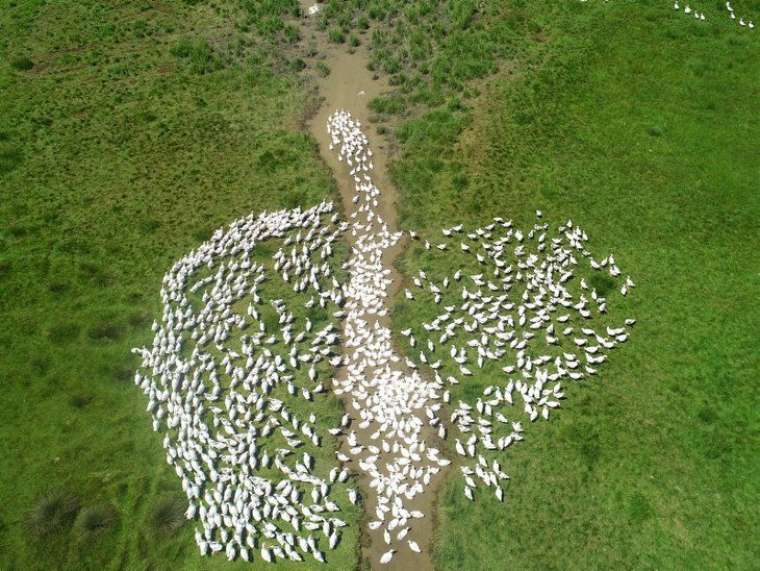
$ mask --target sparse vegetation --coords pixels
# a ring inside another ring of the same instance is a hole
[[[316,67],[317,73],[322,77],[326,77],[330,75],[330,69],[328,65],[323,62],[317,62]]]

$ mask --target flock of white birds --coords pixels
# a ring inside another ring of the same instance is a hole
[[[684,14],[684,15],[693,17],[698,20],[705,21],[707,19],[704,12],[692,8],[688,2],[683,3],[683,5],[676,0],[673,5],[673,9]],[[735,21],[740,27],[746,27],[753,30],[755,26],[752,20],[746,20],[741,16],[737,16],[733,7],[730,1],[725,1],[725,8],[730,19]]]
[[[188,499],[187,518],[201,520],[195,535],[201,553],[224,551],[229,559],[252,560],[255,552],[269,562],[281,557],[300,562],[307,555],[324,562],[323,546],[336,547],[345,523],[334,514],[340,509],[329,497],[335,486],[348,480],[348,470],[335,467],[321,477],[316,474],[314,456],[305,450],[322,444],[315,414],[299,414],[298,400],[312,401],[327,389],[317,378],[319,365],[339,366],[341,359],[335,350],[339,333],[331,321],[317,327],[308,316],[297,318],[285,299],[262,299],[262,288],[277,275],[283,286],[291,285],[294,294],[307,298],[300,309],[311,310],[332,308],[338,313],[342,294],[332,270],[333,247],[348,225],[339,223],[329,202],[307,210],[296,209],[245,217],[216,232],[209,241],[175,263],[164,277],[161,293],[164,311],[160,322],[155,322],[153,346],[134,350],[142,356],[142,365],[135,375],[135,383],[146,393],[155,431],[165,430],[164,445],[167,461],[175,470]],[[256,251],[266,240],[278,240],[281,246],[267,264],[257,261]],[[348,499],[357,502],[356,490],[347,489]]]
[[[351,232],[353,243],[349,257],[349,280],[345,289],[347,315],[344,327],[347,375],[336,383],[336,394],[344,395],[358,424],[359,433],[352,431],[347,437],[351,455],[356,457],[357,467],[370,478],[370,488],[376,496],[376,508],[369,526],[371,530],[381,530],[388,548],[380,558],[380,563],[388,563],[394,556],[396,543],[404,541],[407,548],[418,553],[421,549],[413,534],[411,522],[426,515],[407,505],[431,483],[432,477],[450,463],[424,436],[424,426],[440,424],[440,394],[443,384],[438,378],[430,382],[412,367],[405,366],[401,357],[394,351],[391,331],[384,323],[388,310],[386,300],[391,280],[382,256],[401,239],[401,232],[392,233],[378,211],[380,191],[372,180],[372,152],[358,122],[347,111],[338,111],[329,118],[327,127],[331,140],[330,148],[338,151],[340,160],[349,168],[354,184]]]
[[[240,218],[174,264],[162,281],[163,315],[154,324],[153,345],[133,350],[143,358],[134,382],[146,393],[155,431],[163,431],[166,458],[180,479],[188,500],[187,518],[199,521],[194,537],[202,554],[224,551],[228,558],[325,562],[327,550],[337,548],[346,522],[337,516],[344,505],[362,503],[355,476],[365,475],[373,508],[368,525],[386,542],[379,563],[389,563],[400,548],[420,553],[425,546],[415,540],[414,520],[428,516],[410,504],[452,460],[432,444],[432,437],[454,440],[453,457],[462,477],[464,496],[474,501],[479,488],[489,490],[501,502],[506,475],[499,455],[524,437],[523,421],[549,420],[565,396],[564,384],[595,375],[612,350],[628,340],[635,319],[615,320],[609,313],[610,296],[627,296],[636,284],[621,272],[612,254],[597,260],[587,248],[588,235],[571,220],[552,228],[537,211],[535,224],[523,230],[503,217],[475,230],[453,225],[432,242],[409,231],[409,237],[427,251],[418,259],[453,270],[443,276],[419,269],[402,292],[411,315],[425,315],[418,326],[400,331],[404,355],[397,352],[389,325],[388,299],[391,276],[384,257],[404,234],[392,231],[380,213],[380,192],[372,179],[373,155],[360,124],[347,111],[336,111],[327,122],[331,150],[336,150],[354,182],[353,207],[349,221],[341,221],[331,203]],[[346,410],[335,426],[328,427],[315,404],[330,393],[341,396]],[[677,0],[673,9],[704,21],[705,13]],[[755,28],[726,2],[728,15],[742,27]],[[342,262],[336,253],[347,242],[351,248]]]
[[[483,228],[467,231],[460,225],[443,230],[443,240],[433,244],[410,232],[432,254],[458,259],[457,271],[437,279],[420,270],[404,293],[407,302],[425,298],[440,312],[416,329],[403,330],[407,356],[396,353],[388,324],[388,291],[391,279],[382,257],[403,235],[391,231],[379,212],[380,191],[372,181],[372,152],[358,122],[343,110],[330,116],[327,127],[332,143],[356,184],[350,222],[340,221],[330,202],[308,209],[249,215],[216,232],[209,241],[175,263],[162,282],[163,316],[154,325],[153,346],[134,350],[143,357],[134,382],[146,393],[155,431],[165,431],[163,446],[188,498],[187,518],[200,520],[194,536],[202,554],[224,551],[229,559],[274,561],[278,559],[325,561],[325,551],[337,547],[345,522],[337,516],[342,502],[359,503],[361,493],[351,484],[357,474],[367,475],[374,508],[369,525],[387,544],[379,562],[390,563],[398,549],[423,550],[415,539],[414,520],[427,516],[409,504],[451,460],[429,442],[434,434],[443,439],[453,430],[466,497],[473,501],[478,487],[487,487],[502,501],[505,474],[496,455],[524,437],[521,419],[548,419],[565,394],[562,383],[593,375],[611,350],[628,339],[632,318],[614,326],[606,318],[608,302],[577,269],[606,274],[605,283],[620,282],[614,291],[626,295],[635,284],[623,276],[612,255],[596,261],[585,247],[587,235],[569,220],[554,231],[540,221],[524,232],[500,217]],[[315,461],[325,436],[311,406],[329,392],[342,396],[346,410],[337,425],[325,430],[343,443],[328,466]],[[478,372],[494,363],[501,367],[503,382],[484,387],[475,402],[451,398],[456,386],[478,382]],[[349,259],[339,264],[335,252],[349,232]],[[335,266],[348,277],[339,281]]]
[[[673,4],[673,9],[677,12],[695,19],[699,21],[708,21],[705,11],[692,6],[698,5],[698,3],[681,0],[675,0]],[[730,1],[725,1],[724,6],[728,17],[738,25],[751,30],[756,27],[753,21],[736,14],[735,10]],[[586,3],[589,0],[579,0]]]

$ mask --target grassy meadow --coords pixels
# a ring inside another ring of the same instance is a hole
[[[131,383],[138,360],[129,349],[152,341],[150,324],[160,312],[160,279],[173,262],[208,237],[214,229],[250,212],[318,203],[336,192],[328,170],[318,159],[314,142],[299,129],[306,109],[313,105],[284,50],[299,39],[292,18],[297,2],[215,2],[55,3],[32,0],[0,1],[0,353],[0,438],[4,458],[0,472],[0,567],[3,571],[43,569],[197,569],[248,568],[244,563],[229,565],[224,557],[201,559],[192,537],[192,524],[183,523],[184,499],[177,476],[165,462],[160,435],[152,432],[145,397]],[[353,568],[356,558],[356,534],[347,533],[339,550],[328,555],[331,569]]]
[[[630,2],[329,0],[318,17],[331,42],[370,47],[372,70],[389,77],[394,91],[371,102],[378,127],[391,132],[398,154],[391,171],[399,190],[402,225],[431,238],[457,222],[477,227],[500,215],[528,226],[537,207],[551,223],[571,218],[588,232],[594,253],[611,252],[638,284],[624,310],[639,321],[628,344],[614,351],[596,379],[568,387],[568,398],[551,422],[527,426],[526,441],[503,457],[511,478],[504,505],[484,493],[468,503],[454,478],[440,492],[434,560],[441,571],[524,569],[752,569],[759,558],[760,420],[757,395],[760,270],[760,113],[760,32],[737,28],[714,3],[705,3],[708,24],[677,15],[666,0]],[[301,122],[314,102],[305,87],[294,0],[200,0],[118,3],[0,0],[0,378],[0,569],[248,569],[252,566],[199,556],[190,526],[177,515],[183,498],[177,477],[164,461],[160,435],[152,432],[144,397],[130,382],[138,361],[128,349],[151,341],[150,324],[160,309],[159,288],[164,271],[218,227],[250,212],[311,204],[335,194],[334,184]],[[398,265],[407,276],[423,266],[449,274],[451,261],[411,248]],[[416,326],[433,308],[397,300],[394,326]],[[329,568],[356,568],[356,535],[346,535],[339,551],[328,554]],[[760,18],[757,0],[734,0],[737,12]],[[336,403],[325,402],[323,415],[336,415]]]
[[[561,411],[550,422],[528,427],[526,441],[503,457],[511,480],[504,505],[484,493],[472,504],[463,496],[461,479],[450,481],[441,492],[435,558],[441,570],[573,569],[752,569],[760,554],[754,531],[759,527],[760,418],[757,395],[760,270],[760,163],[757,150],[760,139],[760,38],[736,27],[721,13],[707,26],[673,14],[662,2],[585,3],[505,2],[502,15],[493,15],[493,26],[513,29],[514,48],[498,73],[478,82],[478,95],[463,100],[465,109],[451,105],[411,112],[395,129],[402,153],[393,170],[404,227],[426,230],[424,237],[441,237],[439,229],[462,221],[473,228],[500,214],[528,226],[537,207],[555,224],[571,218],[588,232],[594,253],[613,252],[624,273],[631,273],[638,285],[625,310],[638,320],[630,342],[612,354],[596,379],[570,387]],[[455,268],[447,258],[430,261],[421,248],[410,249],[400,266],[408,275],[425,266],[444,276]],[[398,328],[415,325],[430,311],[399,300],[394,320]],[[757,3],[744,2],[740,9],[758,9]]]

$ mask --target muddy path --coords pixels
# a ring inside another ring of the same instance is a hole
[[[347,218],[354,212],[354,183],[344,162],[338,161],[338,153],[330,148],[330,139],[326,128],[328,117],[338,109],[347,110],[362,123],[362,129],[369,138],[374,162],[373,180],[381,192],[377,209],[391,231],[398,231],[397,191],[392,184],[389,175],[390,145],[385,136],[378,134],[369,121],[371,114],[368,104],[371,99],[388,91],[389,87],[384,78],[373,78],[373,74],[367,67],[369,59],[365,47],[359,46],[350,54],[347,47],[330,44],[316,26],[315,19],[307,16],[302,19],[303,42],[316,46],[318,55],[310,63],[322,62],[330,68],[329,76],[315,78],[321,103],[317,111],[307,122],[307,128],[318,143],[320,155],[332,171],[342,200],[344,212]],[[369,478],[361,475],[359,483],[364,500],[365,514],[362,524],[362,550],[360,568],[399,570],[430,571],[434,570],[431,554],[435,520],[436,494],[445,475],[441,472],[433,478],[429,486],[409,503],[410,508],[422,511],[426,517],[415,521],[408,538],[416,541],[423,550],[420,554],[394,544],[398,551],[389,564],[380,565],[380,556],[389,549],[380,530],[372,531],[367,526],[377,507],[376,496],[369,487]],[[390,271],[391,283],[387,299],[390,306],[400,290],[402,279],[394,264],[406,247],[408,239],[404,238],[383,253],[383,267]],[[361,441],[369,441],[370,429],[362,429],[355,423],[352,427]],[[429,426],[423,434],[426,441],[433,445],[438,438]],[[352,246],[357,238],[346,232],[347,245]],[[390,310],[383,320],[390,329]],[[313,3],[301,1],[304,12]],[[347,373],[342,369],[335,373],[339,378]],[[347,406],[350,396],[343,396],[344,401]],[[349,447],[343,441],[344,452]],[[362,474],[355,465],[353,470]]]

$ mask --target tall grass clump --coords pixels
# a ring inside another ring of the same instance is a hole
[[[185,523],[185,501],[181,498],[177,496],[165,496],[158,500],[153,510],[151,517],[151,522],[153,527],[157,532],[165,534],[171,534],[178,530]]]
[[[116,511],[109,505],[96,505],[83,508],[79,514],[76,521],[76,526],[79,538],[83,540],[88,540],[104,532],[113,526],[117,519]]]
[[[80,504],[77,497],[63,492],[51,492],[40,497],[28,513],[25,522],[26,528],[31,535],[41,538],[64,531],[71,527],[80,509]]]

